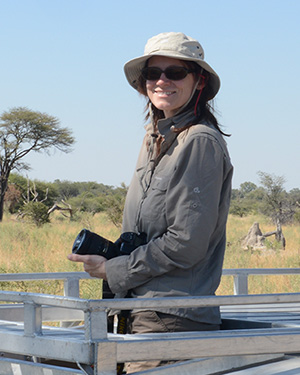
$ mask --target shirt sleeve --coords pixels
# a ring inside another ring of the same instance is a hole
[[[129,255],[115,258],[106,262],[107,277],[111,290],[115,293],[134,288],[146,282],[150,279],[171,271],[175,268],[183,268],[187,269],[199,262],[205,262],[209,252],[209,243],[218,221],[219,209],[224,170],[224,153],[217,139],[209,134],[191,136],[179,155],[175,170],[170,179],[165,196],[167,224],[167,230],[159,237],[138,248]]]

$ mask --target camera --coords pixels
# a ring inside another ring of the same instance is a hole
[[[129,255],[132,251],[138,247],[147,243],[147,237],[145,233],[141,233],[137,234],[133,232],[126,232],[122,233],[119,239],[115,243],[101,236],[86,229],[82,229],[76,238],[73,245],[72,249],[72,253],[83,255],[89,254],[102,256],[107,259],[111,259],[118,256],[123,255]]]

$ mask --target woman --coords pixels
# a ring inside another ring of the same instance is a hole
[[[130,289],[133,297],[139,298],[214,295],[220,281],[225,247],[225,230],[230,200],[232,168],[223,135],[208,103],[218,92],[220,85],[219,77],[205,61],[203,49],[197,41],[181,33],[170,32],[157,35],[147,41],[144,55],[125,63],[125,74],[131,86],[147,98],[149,123],[146,127],[146,134],[126,200],[123,219],[123,232],[147,233],[147,244],[137,247],[129,256],[122,256],[106,261],[104,257],[87,255],[69,255],[70,260],[83,262],[85,269],[90,275],[107,280],[113,293],[123,293]],[[145,311],[135,310],[131,313],[132,333],[209,330],[220,329],[220,313],[217,307],[203,308],[160,308],[155,311]],[[160,365],[156,363],[131,364],[129,372],[139,371]]]

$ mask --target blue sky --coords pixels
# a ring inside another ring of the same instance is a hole
[[[300,188],[299,158],[300,48],[300,0],[188,0],[116,1],[86,0],[0,0],[0,48],[1,54],[0,85],[0,114],[13,107],[22,106],[58,117],[62,126],[72,129],[76,141],[72,153],[66,154],[57,151],[48,155],[33,153],[25,158],[32,168],[27,174],[29,178],[50,181],[57,179],[75,181],[95,181],[110,185],[118,186],[123,182],[129,185],[144,132],[144,100],[128,85],[123,72],[123,65],[127,61],[142,54],[147,39],[161,32],[170,31],[180,31],[200,41],[205,51],[205,58],[220,75],[222,86],[214,104],[224,130],[232,135],[227,141],[235,169],[233,185],[237,189],[245,180],[259,184],[258,171],[285,177],[285,189]]]

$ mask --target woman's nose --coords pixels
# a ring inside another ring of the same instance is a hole
[[[166,76],[164,72],[162,72],[162,73],[157,81],[157,82],[161,81],[165,82],[169,82],[170,81]]]

